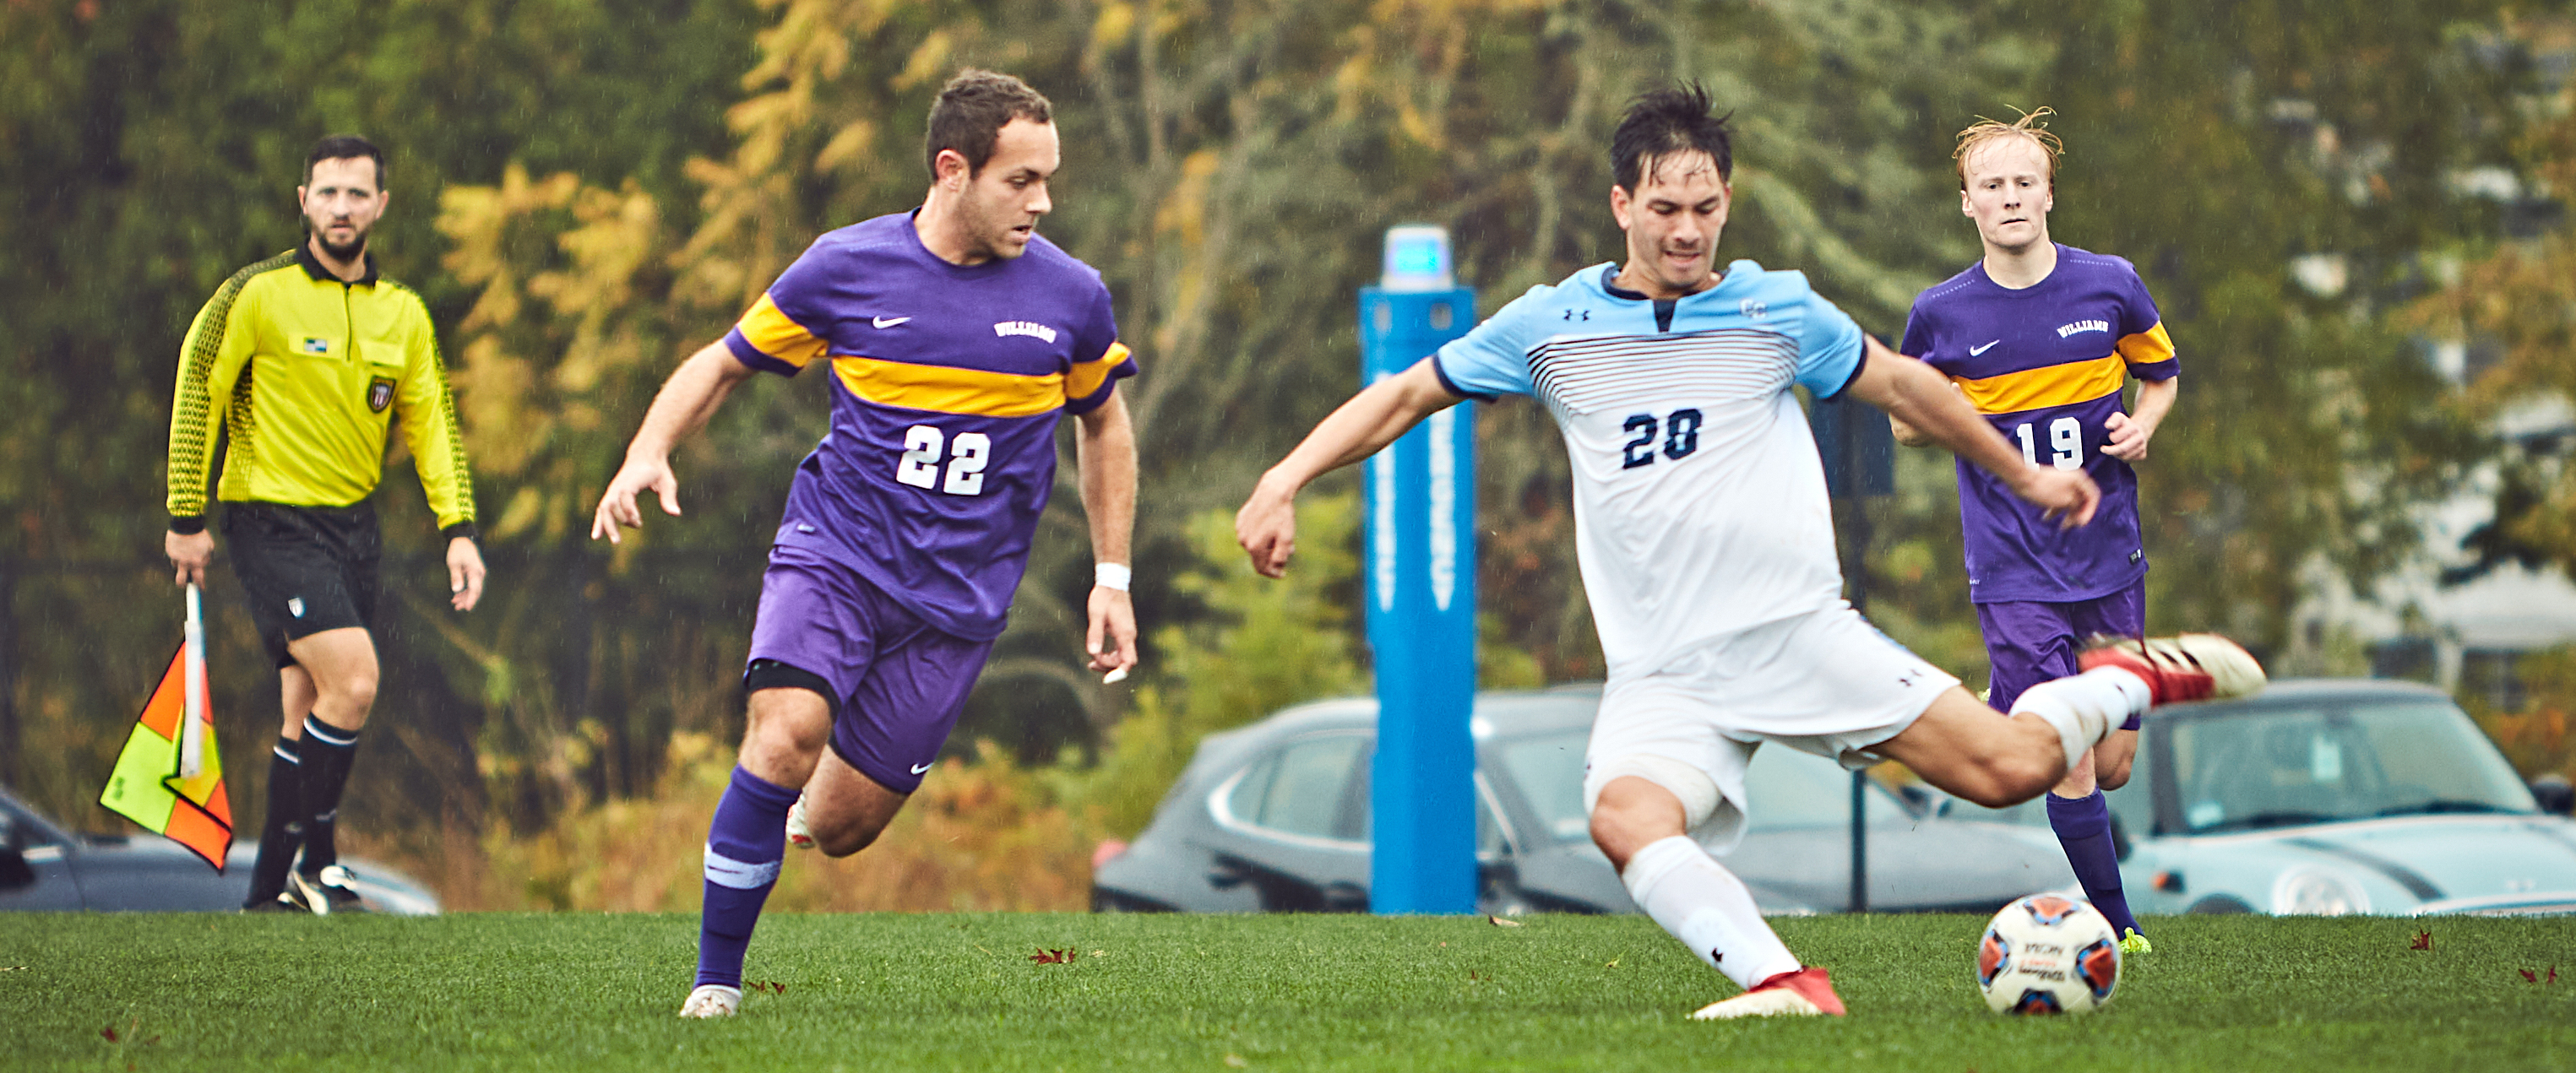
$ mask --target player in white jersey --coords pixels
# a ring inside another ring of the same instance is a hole
[[[1760,917],[1745,886],[1710,855],[1729,851],[1743,832],[1746,761],[1767,740],[1861,765],[1892,757],[1951,794],[1994,807],[2042,794],[2115,726],[2154,703],[2251,692],[2263,675],[2241,649],[2210,635],[2088,652],[2085,673],[2032,687],[2005,716],[1871,627],[1844,602],[1821,464],[1791,385],[1828,399],[1847,393],[1881,408],[2001,478],[2012,491],[2073,526],[2088,522],[2100,493],[2083,472],[2031,464],[1926,365],[1887,349],[1810,290],[1804,277],[1739,260],[1718,273],[1713,256],[1730,206],[1731,147],[1703,89],[1694,85],[1639,97],[1613,135],[1611,210],[1626,235],[1626,264],[1588,267],[1554,287],[1536,287],[1436,355],[1357,394],[1265,476],[1237,517],[1237,537],[1262,574],[1281,575],[1294,549],[1294,494],[1317,475],[1372,455],[1430,413],[1468,398],[1531,394],[1551,407],[1573,461],[1578,556],[1610,672],[1586,756],[1593,835],[1641,909],[1747,992],[1698,1011],[1699,1018],[1844,1012],[1823,968],[1801,966]]]

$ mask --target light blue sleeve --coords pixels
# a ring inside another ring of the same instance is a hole
[[[1812,292],[1802,272],[1781,273],[1794,279],[1796,294],[1789,300],[1797,302],[1801,311],[1796,336],[1799,350],[1795,378],[1818,399],[1834,399],[1858,376],[1864,351],[1863,334],[1854,320],[1834,305]]]
[[[1497,395],[1530,395],[1534,389],[1529,377],[1528,349],[1533,340],[1532,326],[1540,323],[1536,316],[1555,288],[1536,285],[1463,336],[1443,345],[1434,356],[1434,368],[1445,389],[1463,397],[1489,401]]]

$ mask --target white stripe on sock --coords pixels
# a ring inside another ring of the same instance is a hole
[[[343,731],[326,723],[313,716],[308,716],[304,724],[304,729],[306,734],[330,745],[345,747],[353,745],[357,739],[356,731]],[[345,737],[337,736],[345,733]]]
[[[739,861],[720,854],[709,844],[704,852],[704,877],[706,881],[737,890],[754,890],[768,885],[775,881],[783,862],[777,860],[761,863]]]

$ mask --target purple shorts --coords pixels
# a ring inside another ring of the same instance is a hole
[[[2145,583],[2143,578],[2126,589],[2090,600],[2067,602],[2004,602],[1975,604],[1991,663],[1989,704],[1997,710],[2009,712],[2014,701],[2025,691],[2038,683],[2078,674],[2077,657],[2085,642],[2097,634],[2136,638],[2143,636]]]
[[[852,567],[811,548],[779,544],[771,549],[750,650],[750,662],[775,661],[828,682],[835,711],[831,747],[851,767],[892,791],[906,795],[916,790],[949,736],[992,647],[992,640],[968,640],[935,630]]]

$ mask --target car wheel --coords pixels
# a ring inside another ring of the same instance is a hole
[[[2220,914],[2224,915],[2249,914],[2254,912],[2253,907],[2244,901],[2228,895],[2210,895],[2202,898],[2190,905],[2186,912],[2194,914]]]

